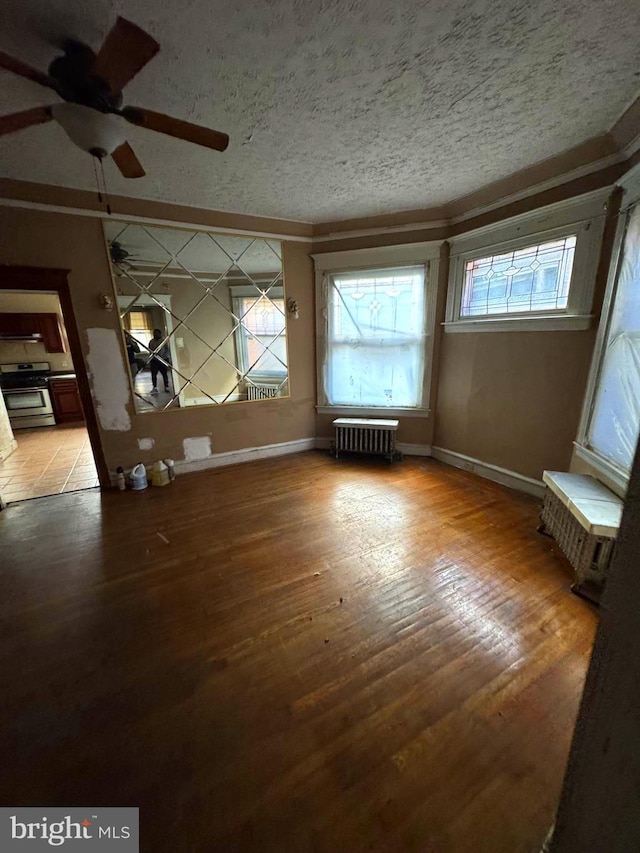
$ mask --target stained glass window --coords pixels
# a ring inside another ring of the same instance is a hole
[[[576,234],[541,244],[468,261],[466,265],[460,312],[460,317],[467,317],[564,311],[567,307],[576,241]]]

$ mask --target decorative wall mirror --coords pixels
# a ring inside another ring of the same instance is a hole
[[[288,395],[288,381],[285,306],[281,245],[277,240],[178,229],[109,220],[104,222],[118,310],[127,353],[137,412],[145,412],[200,405],[216,405],[248,400],[255,401]]]

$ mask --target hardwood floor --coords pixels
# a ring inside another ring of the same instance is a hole
[[[319,451],[179,477],[171,486],[138,493],[79,492],[13,505],[0,515],[1,662],[4,699],[0,800],[7,805],[139,805],[142,851],[354,852],[359,851],[445,851],[483,853],[538,851],[554,814],[596,621],[595,609],[569,592],[570,571],[549,540],[536,534],[537,501],[432,460],[409,458],[393,466],[360,458],[335,461]]]

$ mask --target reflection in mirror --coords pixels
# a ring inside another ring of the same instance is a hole
[[[104,222],[120,318],[138,412],[288,396],[285,302],[280,242],[276,240],[167,228],[110,220]]]

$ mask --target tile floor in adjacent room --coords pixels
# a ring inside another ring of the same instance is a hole
[[[0,466],[0,490],[5,501],[11,502],[99,486],[98,476],[85,424],[66,426],[46,427],[15,431],[15,437],[19,447]]]

